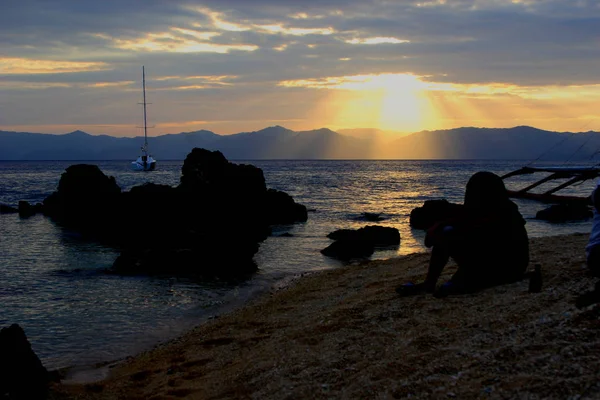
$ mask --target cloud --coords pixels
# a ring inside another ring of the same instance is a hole
[[[354,38],[346,41],[346,43],[355,44],[365,44],[369,45],[378,44],[395,44],[408,43],[411,41],[396,38],[392,37],[371,37],[369,38]]]
[[[82,115],[92,115],[84,109],[86,101],[73,101],[87,95],[96,102],[96,109],[115,111],[112,104],[128,104],[139,88],[140,65],[146,64],[149,88],[170,104],[183,101],[194,105],[173,111],[174,106],[165,108],[185,121],[208,120],[216,113],[210,104],[217,103],[233,114],[225,99],[235,99],[237,113],[259,112],[243,102],[261,105],[271,112],[282,113],[271,117],[292,120],[314,115],[304,102],[323,100],[329,91],[344,90],[337,86],[353,84],[347,77],[414,76],[428,91],[435,87],[447,94],[479,99],[510,95],[542,101],[552,98],[572,99],[579,95],[589,99],[597,96],[598,72],[600,68],[600,4],[593,0],[524,0],[520,1],[490,0],[307,0],[303,1],[263,0],[146,0],[109,0],[90,2],[71,0],[8,0],[0,14],[0,40],[3,45],[0,63],[0,85],[11,97],[11,104],[4,100],[0,123],[22,123],[31,117],[29,106],[40,107],[52,94],[57,102]],[[298,104],[281,105],[283,95]],[[222,114],[218,120],[231,121],[231,117]],[[126,115],[117,113],[115,118],[127,119]]]
[[[107,63],[101,62],[84,62],[62,61],[30,59],[11,57],[0,58],[0,74],[12,75],[15,74],[49,74],[66,73],[92,71],[98,71],[110,69]]]

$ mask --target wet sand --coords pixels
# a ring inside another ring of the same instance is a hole
[[[172,399],[177,398],[212,399],[235,398],[279,399],[334,398],[570,398],[600,397],[600,308],[593,305],[580,311],[574,307],[576,296],[592,288],[596,281],[586,275],[584,249],[588,234],[531,239],[531,265],[542,264],[543,288],[540,293],[528,293],[528,281],[493,288],[474,294],[437,299],[428,294],[401,299],[394,292],[396,286],[407,281],[419,281],[424,277],[429,255],[424,253],[340,268],[303,277],[285,289],[274,291],[240,309],[210,321],[177,339],[110,367],[107,378],[96,383],[55,385],[54,397],[94,399]],[[455,268],[447,268],[442,278],[447,280]]]

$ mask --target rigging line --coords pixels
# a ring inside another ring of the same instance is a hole
[[[589,134],[589,136],[569,157],[562,165],[564,166],[564,165],[568,164],[571,159],[593,138],[593,134]]]
[[[537,161],[539,161],[542,157],[561,144],[573,137],[577,132],[582,130],[597,119],[598,118],[593,118],[584,124],[576,131],[569,133],[571,134],[559,142],[556,143],[537,157],[537,158],[533,160],[525,166],[530,166]]]
[[[530,166],[537,161],[538,161],[545,155],[555,148],[559,145],[563,143],[567,140],[571,138],[575,133],[576,132],[572,132],[571,134],[562,140],[556,143],[537,157],[537,158],[533,160],[525,166]]]

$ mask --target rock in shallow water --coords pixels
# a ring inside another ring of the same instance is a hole
[[[398,245],[400,242],[400,232],[395,228],[373,225],[361,228],[357,230],[343,229],[335,231],[327,235],[328,238],[335,240],[350,240],[368,242],[375,246],[380,247]]]
[[[44,201],[46,214],[61,223],[102,241],[113,244],[124,250],[113,266],[112,272],[127,274],[153,274],[206,276],[221,275],[229,277],[237,273],[244,275],[257,269],[252,259],[262,241],[269,235],[271,224],[287,224],[306,221],[308,215],[304,206],[296,203],[288,194],[274,190],[267,190],[262,170],[256,166],[230,163],[221,153],[195,148],[184,161],[180,186],[176,187],[147,183],[122,194],[112,177],[105,176],[96,166],[76,165],[69,167],[61,177],[58,190]]]
[[[5,204],[0,203],[0,214],[18,213],[18,209],[15,208]]]
[[[336,241],[321,251],[323,255],[345,261],[358,258],[366,258],[372,255],[376,247],[372,243],[359,240],[347,239],[342,239]]]
[[[3,328],[0,332],[0,398],[15,399],[29,399],[33,400],[46,398],[49,381],[49,374],[37,356],[33,351],[29,342],[22,328],[18,324],[14,324],[7,328]]]
[[[372,255],[376,247],[397,246],[400,242],[400,234],[397,228],[377,226],[367,226],[357,230],[343,229],[332,232],[327,237],[336,241],[320,252],[324,255],[342,260],[347,260],[355,258],[364,258]]]
[[[553,205],[536,213],[536,219],[545,220],[549,222],[554,222],[559,223],[569,221],[592,219],[593,213],[588,205],[582,204],[560,204],[558,205]]]
[[[23,218],[27,218],[36,214],[36,213],[40,213],[43,212],[43,205],[40,203],[33,205],[26,201],[19,201],[18,206],[18,210],[19,216]]]

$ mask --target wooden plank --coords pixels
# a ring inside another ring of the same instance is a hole
[[[589,196],[587,197],[567,195],[555,195],[554,193],[570,186],[578,182],[597,178],[600,174],[600,167],[595,166],[591,167],[545,167],[541,168],[535,167],[524,167],[508,173],[501,177],[503,180],[513,176],[529,174],[540,172],[551,172],[552,175],[545,177],[522,189],[518,190],[508,190],[509,197],[516,198],[530,199],[547,203],[581,203],[590,204]],[[530,190],[552,180],[566,178],[572,178],[564,183],[543,193],[531,193]]]
[[[521,192],[527,192],[532,189],[544,183],[554,179],[558,179],[563,177],[562,174],[556,173],[555,173],[544,178],[527,187],[520,190],[518,191]]]
[[[577,182],[586,180],[588,179],[584,176],[577,176],[572,179],[560,185],[559,186],[545,192],[544,194],[546,195],[550,195]]]

